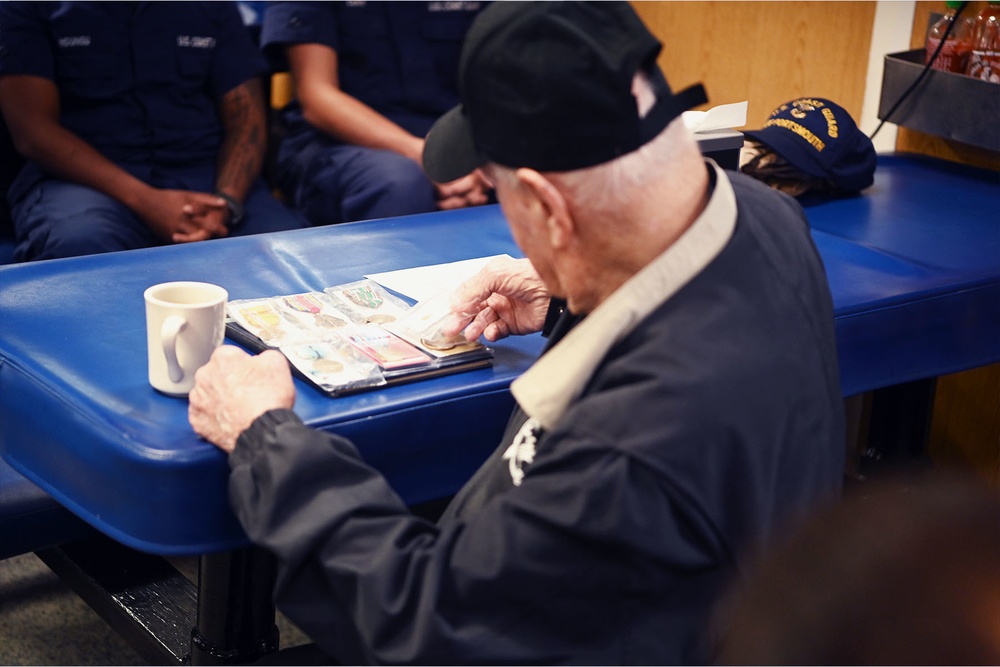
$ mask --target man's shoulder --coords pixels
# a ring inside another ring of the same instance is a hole
[[[804,223],[806,219],[804,210],[797,200],[787,194],[770,187],[758,180],[740,172],[734,171],[726,171],[727,176],[733,188],[737,201],[738,210],[745,216],[773,218],[777,216],[783,219],[799,221]]]
[[[816,286],[827,290],[824,277],[816,274],[822,273],[822,261],[813,241],[811,231],[805,211],[796,199],[743,174],[728,172],[737,201],[737,225],[733,240],[723,254],[723,261],[736,262],[745,259],[751,249],[759,256],[766,258],[767,262],[789,285],[796,283],[806,275],[813,276]]]

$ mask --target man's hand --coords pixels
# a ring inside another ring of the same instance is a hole
[[[228,453],[232,451],[240,434],[260,415],[272,409],[292,409],[295,399],[295,390],[287,360],[280,352],[268,350],[254,357],[234,346],[224,345],[214,351],[210,362],[198,370],[195,376],[195,385],[189,395],[189,420],[196,433]]]
[[[158,237],[165,241],[176,243],[192,242],[227,236],[229,231],[225,224],[229,215],[225,200],[213,194],[181,190],[160,190],[152,189],[141,205],[139,215]]]
[[[230,210],[225,200],[217,195],[198,192],[187,192],[188,198],[182,209],[185,216],[203,232],[209,234],[208,238],[223,237],[228,235],[228,228],[227,224],[231,216]],[[187,239],[174,237],[174,242],[179,243],[188,241]]]
[[[447,210],[485,204],[488,200],[488,193],[491,188],[485,178],[477,170],[459,179],[445,184],[435,183],[438,209]]]
[[[476,340],[481,334],[492,342],[510,335],[521,335],[541,331],[550,301],[550,293],[528,259],[496,258],[478,273],[463,283],[452,297],[452,311],[455,315],[452,322],[441,332],[446,335],[457,335],[464,327],[466,340]]]

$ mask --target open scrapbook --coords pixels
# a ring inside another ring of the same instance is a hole
[[[287,357],[297,375],[328,394],[335,396],[490,366],[494,351],[477,341],[468,343],[461,334],[450,337],[443,335],[442,328],[450,313],[445,295],[421,301],[412,307],[373,281],[368,279],[326,288],[322,291],[231,301],[227,304],[227,337],[251,350],[277,349]]]

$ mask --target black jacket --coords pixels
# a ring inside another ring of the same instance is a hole
[[[275,596],[281,610],[341,662],[655,664],[702,662],[711,659],[705,631],[713,604],[748,552],[759,547],[787,521],[840,492],[845,446],[831,300],[824,272],[800,208],[793,201],[739,175],[731,174],[739,209],[735,234],[718,257],[609,352],[583,393],[553,430],[537,434],[533,457],[518,464],[524,475],[519,486],[513,482],[508,446],[525,419],[516,411],[503,444],[459,493],[436,526],[411,515],[376,470],[366,467],[348,440],[307,428],[289,411],[268,412],[244,434],[231,458],[231,500],[251,539],[276,553],[281,563]]]

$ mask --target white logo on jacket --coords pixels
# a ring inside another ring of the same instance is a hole
[[[540,422],[534,418],[529,418],[522,426],[501,458],[508,461],[510,472],[514,486],[519,486],[522,482],[525,474],[523,469],[525,465],[532,463],[536,452],[537,435],[541,427]]]

